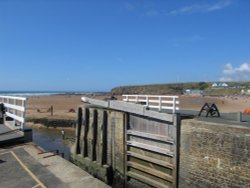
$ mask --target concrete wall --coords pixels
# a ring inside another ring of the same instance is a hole
[[[181,127],[180,169],[180,187],[186,188],[187,187],[223,187],[245,188],[250,187],[250,126],[246,127],[237,125],[233,125],[233,123],[227,124],[221,124],[212,123],[196,120],[183,120]]]

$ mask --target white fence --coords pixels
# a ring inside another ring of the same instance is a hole
[[[4,96],[0,96],[0,102],[4,104],[4,106],[6,109],[6,115],[14,119],[15,125],[20,125],[20,127],[23,131],[25,129],[25,125],[26,119],[25,121],[26,111],[26,98],[20,97]]]
[[[179,107],[176,106],[180,103],[179,102],[178,100],[177,102],[178,96],[171,96],[161,95],[163,96],[157,95],[123,95],[123,101],[128,102],[130,102],[142,104],[147,107],[157,109],[160,111],[164,110],[171,110],[173,114],[174,112],[175,114],[176,110],[179,110]]]

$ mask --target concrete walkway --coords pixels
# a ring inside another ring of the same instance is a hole
[[[0,124],[0,147],[3,144],[9,143],[16,140],[24,138],[24,136],[23,132],[16,129],[12,129],[7,126],[3,124]]]
[[[108,188],[109,186],[97,179],[73,164],[57,155],[53,155],[53,153],[40,153],[44,152],[37,146],[32,143],[28,143],[28,144],[16,146],[11,148],[0,149],[0,187],[3,188],[28,187],[33,188],[43,188],[47,187],[56,188],[76,188],[80,187],[89,188]]]

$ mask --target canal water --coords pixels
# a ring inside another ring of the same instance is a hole
[[[61,131],[60,129],[48,129],[44,128],[40,129],[32,128],[33,132],[33,142],[36,144],[40,146],[47,151],[52,151],[59,150],[59,153],[63,153],[65,159],[69,160],[70,154],[70,149],[74,142],[75,132],[71,130],[63,130],[65,131],[65,135],[64,139],[62,138]]]

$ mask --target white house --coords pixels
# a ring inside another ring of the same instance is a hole
[[[213,83],[212,86],[213,87],[218,87],[218,84],[217,83]]]
[[[213,83],[212,86],[212,88],[226,88],[230,86],[226,83],[220,83],[216,84],[218,83]]]

